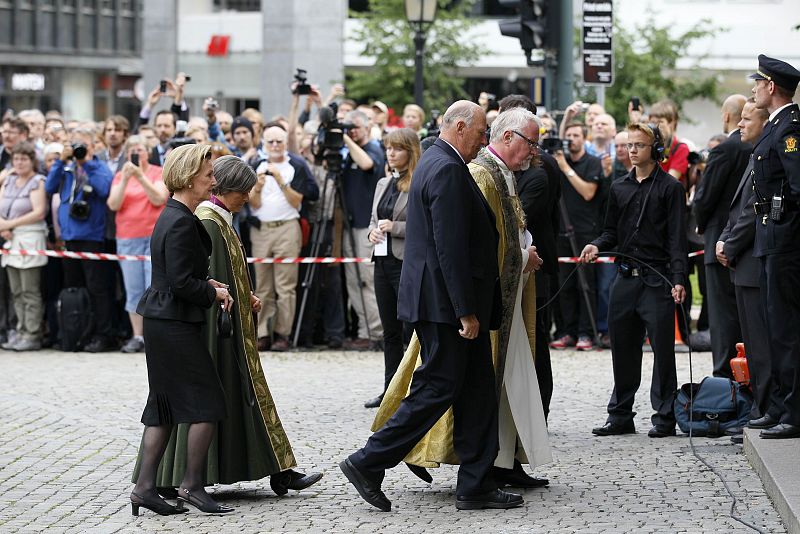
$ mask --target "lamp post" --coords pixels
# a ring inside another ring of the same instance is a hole
[[[435,17],[437,6],[437,0],[405,0],[405,12],[408,23],[414,31],[415,59],[415,69],[414,100],[417,105],[424,108],[423,91],[423,59],[424,47],[426,39],[426,31],[433,22]]]

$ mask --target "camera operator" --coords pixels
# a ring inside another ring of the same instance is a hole
[[[599,210],[600,202],[596,197],[603,174],[602,164],[599,158],[589,155],[585,149],[587,129],[582,123],[576,122],[565,126],[565,139],[569,141],[567,158],[562,150],[556,151],[554,156],[559,168],[565,176],[562,180],[562,197],[570,221],[562,220],[558,245],[558,254],[565,256],[574,256],[579,251],[573,250],[569,237],[569,226],[571,226],[577,243],[587,242],[599,232],[600,220]],[[572,268],[569,264],[562,264],[559,269],[559,277],[561,284],[565,284],[559,297],[559,301],[564,323],[558,326],[557,338],[550,346],[554,348],[561,349],[576,345],[577,350],[591,350],[593,346],[593,337],[594,329],[591,318],[595,311],[595,269],[588,269],[585,276],[588,295],[584,296],[577,277],[567,278]],[[593,309],[589,310],[586,303],[587,296]]]
[[[383,176],[385,162],[383,151],[378,142],[369,138],[369,122],[366,115],[358,111],[352,111],[345,117],[352,126],[343,136],[347,154],[343,166],[342,182],[344,201],[348,213],[352,236],[344,234],[342,243],[344,255],[348,257],[368,257],[371,253],[371,244],[368,239],[372,202],[378,180]],[[383,331],[378,311],[374,288],[373,265],[361,263],[357,264],[349,263],[345,265],[346,282],[349,300],[356,312],[359,322],[357,339],[347,344],[349,349],[366,349],[382,339]]]
[[[107,165],[95,157],[93,145],[94,134],[91,130],[77,129],[71,135],[71,145],[64,146],[60,159],[54,163],[46,179],[45,189],[48,195],[59,193],[61,203],[58,209],[58,221],[67,250],[86,252],[103,252],[107,215],[106,203],[113,177]],[[66,259],[63,263],[65,287],[87,287],[91,297],[92,310],[95,317],[93,339],[83,348],[90,352],[102,352],[118,349],[112,334],[112,324],[110,320],[114,301],[111,292],[111,264],[104,261],[89,261]]]
[[[677,387],[674,327],[675,303],[682,303],[685,297],[687,250],[684,214],[686,197],[683,186],[658,166],[664,154],[663,141],[657,126],[637,123],[628,126],[629,140],[627,145],[634,168],[628,176],[611,184],[604,232],[601,236],[586,245],[579,260],[584,264],[596,260],[599,252],[618,246],[618,251],[636,259],[618,256],[617,263],[619,273],[611,288],[609,312],[609,326],[614,378],[614,387],[608,406],[608,418],[605,424],[592,430],[593,434],[601,436],[635,433],[633,403],[641,379],[642,347],[645,335],[649,336],[654,355],[654,368],[650,397],[655,414],[651,417],[653,425],[647,436],[654,438],[676,435],[673,405],[674,393]],[[674,289],[665,284],[659,273],[670,278]],[[648,263],[656,272],[639,261]]]

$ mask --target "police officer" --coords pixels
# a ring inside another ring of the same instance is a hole
[[[761,54],[758,58],[758,70],[749,77],[756,81],[752,90],[757,108],[766,109],[770,115],[761,137],[756,141],[753,153],[753,186],[756,197],[756,229],[753,255],[762,259],[762,296],[770,344],[774,387],[769,409],[763,417],[750,421],[748,426],[761,429],[761,438],[778,439],[800,437],[800,331],[797,327],[800,322],[800,110],[797,104],[792,102],[800,77],[800,72],[787,63]]]
[[[654,367],[650,395],[654,412],[648,437],[657,438],[675,435],[673,400],[677,384],[674,344],[674,316],[676,303],[682,303],[685,298],[687,247],[684,217],[685,197],[683,186],[659,167],[664,155],[663,137],[656,126],[642,123],[628,125],[629,136],[627,145],[634,168],[626,177],[611,183],[604,232],[582,250],[580,259],[582,263],[594,261],[600,251],[607,251],[618,245],[619,255],[617,261],[618,275],[611,288],[608,318],[614,380],[614,388],[608,406],[608,417],[605,425],[593,429],[591,433],[601,436],[635,433],[633,403],[641,378],[642,346],[647,332],[654,352]],[[671,279],[672,288],[663,280],[662,275]]]

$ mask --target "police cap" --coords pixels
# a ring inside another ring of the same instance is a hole
[[[794,92],[800,81],[800,72],[791,65],[783,61],[760,54],[758,57],[759,66],[757,71],[748,77],[755,80],[766,80],[774,82],[776,85],[790,91]]]

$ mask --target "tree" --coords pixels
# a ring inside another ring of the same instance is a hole
[[[684,102],[697,98],[715,99],[717,95],[717,79],[699,67],[700,56],[688,71],[676,75],[676,65],[679,58],[686,57],[693,43],[704,38],[711,38],[723,30],[712,26],[711,21],[707,19],[701,20],[683,34],[671,36],[668,26],[659,27],[653,17],[630,32],[615,24],[614,31],[614,47],[615,77],[613,86],[605,89],[605,109],[621,124],[627,123],[627,113],[629,98],[637,96],[645,106],[667,98],[675,102],[680,109]],[[595,88],[578,85],[576,92],[582,100],[591,101],[595,100]]]
[[[413,101],[415,47],[413,41],[413,33],[405,17],[404,0],[369,0],[369,13],[351,13],[354,18],[361,18],[362,26],[354,35],[356,41],[364,44],[362,55],[374,58],[374,65],[366,70],[348,69],[346,73],[348,96],[360,101],[380,100],[396,110]],[[465,18],[475,0],[456,2],[449,0],[438,0],[439,5],[435,22],[428,32],[424,55],[424,98],[427,107],[442,109],[454,100],[470,97],[464,92],[462,79],[456,76],[457,68],[474,62],[484,51],[477,45],[464,41],[464,37],[475,20]]]

